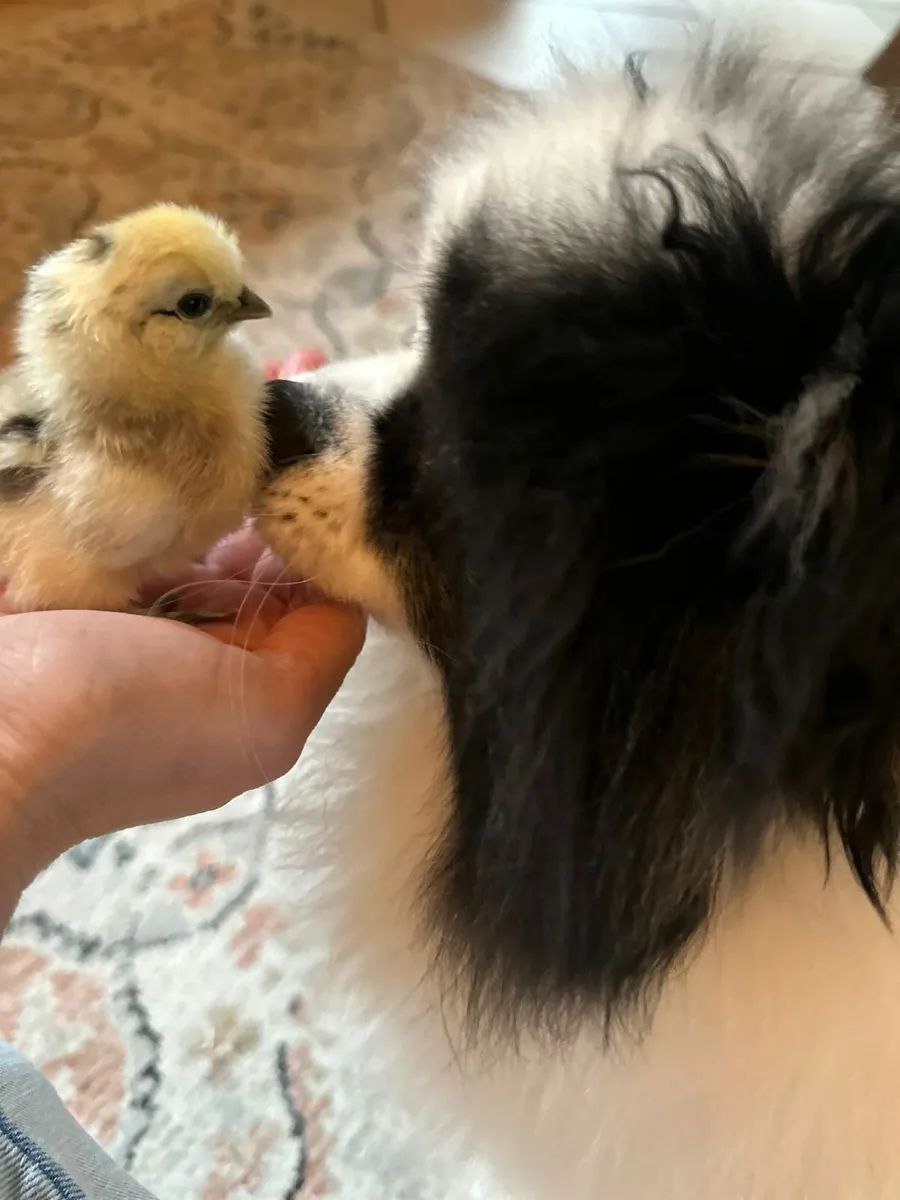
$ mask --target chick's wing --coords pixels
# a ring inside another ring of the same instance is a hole
[[[165,556],[177,543],[184,519],[172,484],[151,471],[125,463],[111,461],[83,452],[70,453],[60,458],[50,476],[50,487],[59,512],[60,522],[74,543],[106,569],[129,569]]]

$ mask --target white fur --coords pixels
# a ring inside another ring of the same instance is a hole
[[[430,847],[446,813],[441,708],[436,681],[417,651],[398,638],[376,631],[344,689],[308,747],[290,789],[310,806],[290,827],[289,864],[318,882],[302,905],[320,940],[324,923],[334,939],[318,973],[323,996],[354,1011],[354,1027],[369,1031],[357,1052],[372,1095],[387,1095],[430,1143],[457,1159],[461,1189],[451,1200],[474,1200],[478,1164],[495,1178],[494,1200],[768,1200],[894,1200],[900,1186],[900,946],[877,918],[841,860],[835,861],[828,881],[820,845],[786,841],[755,876],[748,894],[728,903],[702,948],[668,987],[647,1040],[606,1053],[598,1027],[584,1028],[573,1047],[467,1048],[451,1006],[438,989],[419,922],[418,891]]]

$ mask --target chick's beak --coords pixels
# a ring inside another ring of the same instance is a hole
[[[237,308],[233,311],[232,320],[236,322],[268,318],[272,316],[272,310],[268,304],[248,287],[244,286],[239,296]]]

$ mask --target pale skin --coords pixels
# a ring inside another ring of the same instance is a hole
[[[291,767],[363,645],[364,620],[356,610],[311,598],[302,588],[280,582],[278,567],[246,531],[222,544],[207,561],[180,580],[186,610],[241,611],[235,621],[197,628],[151,617],[91,611],[0,614],[0,930],[4,929],[25,886],[60,854],[88,837],[217,808],[238,794],[281,776]]]

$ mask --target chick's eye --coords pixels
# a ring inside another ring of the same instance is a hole
[[[184,319],[192,320],[198,319],[208,313],[212,305],[212,300],[209,294],[200,291],[188,292],[178,300],[177,311]]]

